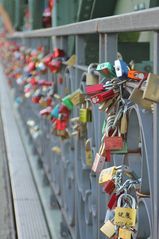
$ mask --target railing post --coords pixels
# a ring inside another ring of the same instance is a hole
[[[154,143],[153,147],[154,151],[153,168],[153,179],[154,177],[153,186],[153,217],[152,226],[153,224],[152,233],[153,233],[152,238],[154,239],[158,239],[159,237],[159,194],[159,186],[158,188],[159,182],[159,162],[158,158],[159,154],[159,125],[158,127],[159,119],[159,104],[154,104],[153,123],[153,131]],[[159,73],[159,32],[154,32],[154,50],[153,57],[154,69],[154,73]]]

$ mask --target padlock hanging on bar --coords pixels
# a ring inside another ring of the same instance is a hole
[[[128,76],[128,72],[129,68],[127,64],[122,60],[115,60],[114,64],[116,75],[118,78],[125,77],[127,77]]]

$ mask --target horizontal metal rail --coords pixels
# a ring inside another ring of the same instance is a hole
[[[71,24],[58,27],[37,30],[24,32],[17,32],[10,36],[12,38],[25,38],[40,37],[59,36],[78,35],[82,34],[103,33],[112,33],[116,32],[117,33],[127,31],[146,31],[159,30],[159,26],[157,20],[159,16],[159,7],[155,8],[135,12],[126,14],[108,17],[100,18],[92,20],[76,23]]]

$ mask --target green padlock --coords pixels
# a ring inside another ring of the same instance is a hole
[[[74,106],[70,99],[70,95],[67,95],[69,96],[65,96],[62,100],[62,103],[70,110],[72,110]]]
[[[107,76],[109,78],[117,77],[116,76],[115,70],[112,64],[108,62],[106,62],[104,63],[98,64],[97,68],[95,69],[98,71],[104,76]]]
[[[84,123],[91,122],[92,122],[92,111],[88,106],[88,100],[86,104],[82,104],[82,108],[80,108],[79,116],[80,118],[80,122]]]

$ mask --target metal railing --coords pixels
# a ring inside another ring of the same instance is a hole
[[[99,229],[103,223],[105,216],[107,198],[98,185],[97,178],[90,173],[90,169],[85,165],[84,144],[82,139],[75,138],[65,141],[61,141],[50,134],[50,126],[47,121],[39,117],[38,112],[39,109],[31,104],[29,100],[25,100],[20,106],[20,110],[22,117],[25,122],[32,117],[40,125],[42,133],[34,142],[36,149],[42,160],[45,172],[49,180],[51,186],[56,195],[72,238],[81,239],[91,239],[104,238]],[[57,85],[57,91],[63,98],[65,86],[72,91],[84,86],[83,78],[83,74],[87,69],[85,58],[85,35],[96,33],[99,37],[99,62],[104,62],[108,61],[113,63],[116,58],[118,47],[118,33],[122,32],[143,31],[150,31],[153,36],[153,63],[154,73],[159,73],[159,25],[158,21],[159,15],[159,8],[156,8],[147,10],[121,15],[87,21],[49,29],[18,33],[15,33],[11,38],[28,47],[32,48],[42,44],[52,52],[53,48],[58,47],[68,52],[69,35],[75,37],[75,53],[77,56],[77,64],[70,68],[67,68],[67,78],[66,74],[65,64],[62,69],[64,80],[63,85]],[[155,104],[153,113],[142,109],[136,105],[131,109],[129,117],[128,140],[128,148],[133,150],[141,143],[141,154],[128,154],[128,163],[138,176],[142,177],[141,188],[143,193],[150,194],[150,198],[140,198],[138,212],[138,229],[134,238],[151,238],[155,239],[159,238],[159,191],[158,187],[159,179],[159,164],[158,160],[159,152],[159,129],[158,125],[159,119],[159,105]],[[87,131],[88,137],[92,139],[92,149],[95,154],[99,147],[101,136],[101,131],[104,115],[98,112],[98,108],[93,106],[93,122],[87,124]],[[125,160],[124,155],[114,155],[112,163],[106,163],[106,166],[122,164]],[[62,153],[60,156],[51,152],[50,148],[58,145],[62,148]],[[56,75],[49,74],[47,78],[56,81]],[[74,109],[72,115],[77,116],[77,109]],[[133,85],[129,85],[130,89]]]

